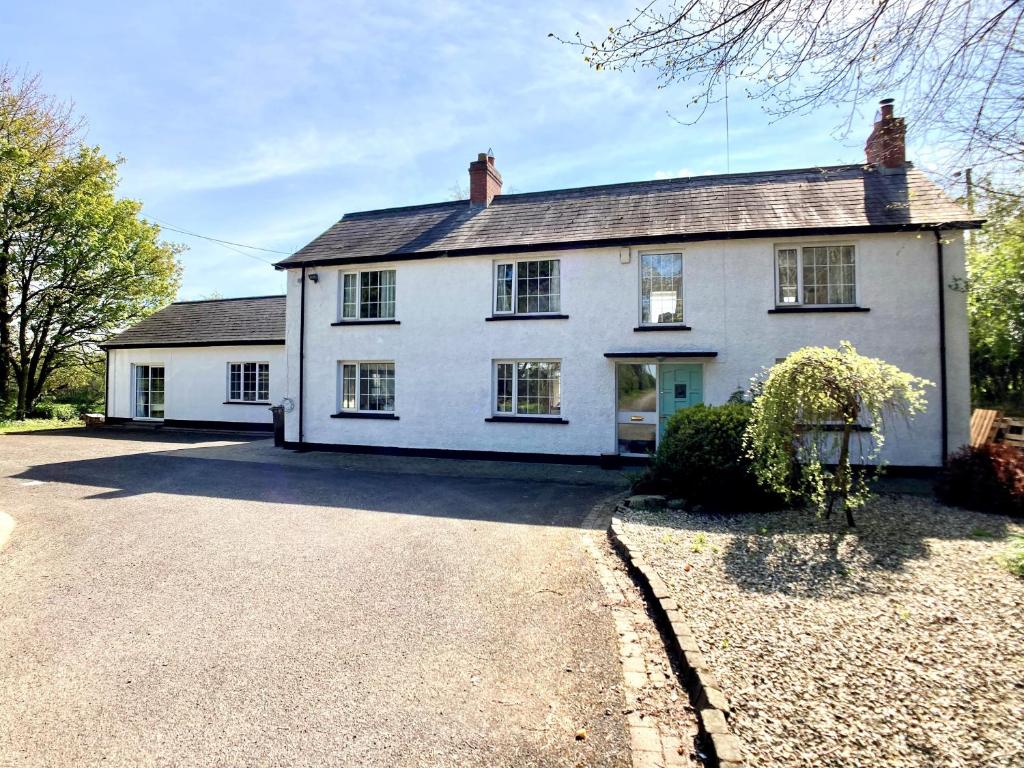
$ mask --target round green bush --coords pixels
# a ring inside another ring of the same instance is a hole
[[[665,433],[653,458],[652,467],[646,479],[648,487],[655,485],[665,493],[716,508],[732,508],[761,509],[779,506],[779,498],[761,489],[752,471],[751,461],[743,452],[743,436],[751,415],[751,406],[745,403],[730,403],[719,406],[698,405],[678,411],[668,420]]]

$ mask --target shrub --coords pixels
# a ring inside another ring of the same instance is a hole
[[[710,506],[732,508],[752,505],[760,508],[778,505],[778,498],[760,489],[752,470],[752,461],[744,454],[742,440],[752,412],[749,404],[731,403],[719,406],[698,405],[678,411],[668,420],[665,433],[654,456],[650,472],[638,485],[656,487],[666,493]]]
[[[62,421],[71,421],[80,418],[80,410],[78,405],[66,403],[57,403],[46,401],[41,401],[34,407],[31,415],[38,418],[51,419]]]
[[[979,511],[994,512],[1017,516],[1024,516],[1024,451],[1002,444],[986,444],[978,447],[965,446],[949,458],[939,479],[936,490],[938,498],[945,503]]]

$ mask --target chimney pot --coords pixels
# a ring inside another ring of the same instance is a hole
[[[903,167],[906,163],[905,142],[906,127],[903,117],[894,117],[894,100],[890,98],[881,100],[880,105],[880,114],[865,145],[866,162],[877,165],[881,171],[894,171]]]
[[[493,155],[486,153],[479,153],[476,161],[471,162],[469,167],[470,183],[470,201],[472,205],[488,206],[496,195],[500,195],[502,184],[501,174],[496,169]]]

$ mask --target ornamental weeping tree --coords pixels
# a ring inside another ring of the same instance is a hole
[[[802,497],[828,518],[838,503],[843,507],[848,525],[855,526],[853,512],[869,499],[869,480],[877,471],[876,461],[883,446],[887,428],[894,418],[908,420],[925,409],[924,388],[932,384],[881,360],[859,355],[850,342],[842,341],[839,348],[807,347],[795,352],[769,370],[754,401],[752,417],[744,436],[744,448],[753,461],[753,469],[760,484],[791,501]],[[851,455],[855,436],[862,470],[854,474]]]

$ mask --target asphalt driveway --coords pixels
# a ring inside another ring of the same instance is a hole
[[[592,512],[618,479],[593,469],[545,468],[285,453],[260,442],[191,435],[74,432],[0,436],[0,764],[22,766],[93,765],[628,766],[616,632],[580,528],[601,523]],[[587,740],[574,739],[578,728],[587,728]]]

